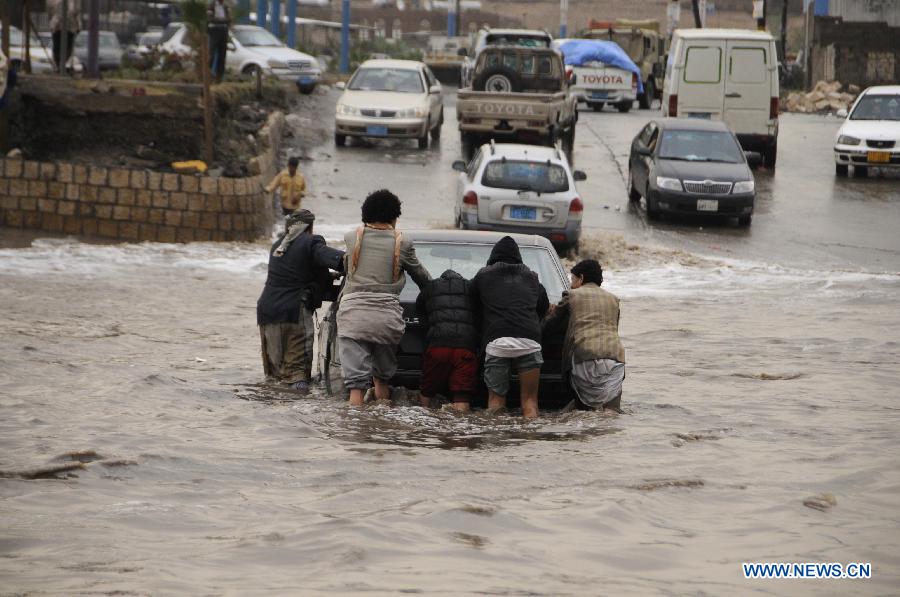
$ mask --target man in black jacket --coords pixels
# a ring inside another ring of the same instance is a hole
[[[286,221],[287,229],[271,247],[266,283],[257,305],[257,321],[260,328],[263,364],[267,378],[281,381],[304,394],[308,392],[312,364],[314,332],[312,313],[321,306],[323,292],[332,284],[330,270],[342,271],[344,252],[327,246],[323,237],[312,233],[312,226],[316,216],[304,209],[288,214]]]
[[[487,409],[494,411],[504,408],[509,387],[511,367],[515,365],[519,375],[521,404],[524,418],[538,417],[538,390],[541,366],[543,362],[541,351],[541,320],[549,308],[549,300],[537,274],[524,265],[518,246],[512,237],[505,236],[495,244],[486,266],[477,273],[473,281],[473,299],[481,308],[482,351],[484,355],[484,380],[489,392]]]
[[[447,270],[438,278],[432,280],[422,288],[416,302],[416,309],[421,325],[426,331],[425,339],[427,348],[424,353],[420,388],[422,405],[428,408],[436,394],[449,391],[452,396],[454,409],[460,412],[469,412],[471,397],[476,388],[477,360],[475,352],[478,342],[476,323],[476,309],[472,299],[471,282],[452,270]]]

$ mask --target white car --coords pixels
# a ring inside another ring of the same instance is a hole
[[[337,104],[335,120],[335,144],[343,147],[347,137],[391,138],[416,138],[420,149],[428,148],[429,134],[434,141],[439,138],[444,118],[443,111],[442,88],[431,70],[422,62],[402,60],[368,60],[359,67],[346,85],[338,83],[336,87],[344,91]]]
[[[29,51],[32,73],[45,73],[54,71],[54,65],[52,55],[52,48],[48,46],[44,47],[41,41],[36,35],[32,34]],[[10,26],[10,49],[8,59],[10,68],[14,68],[21,73],[21,65],[25,62],[24,33],[15,26]],[[73,49],[69,47],[70,57],[70,68],[75,68],[76,72],[80,71],[80,64],[72,53]],[[2,26],[0,26],[0,33],[2,33]]]
[[[453,168],[459,172],[455,210],[456,226],[463,229],[497,231],[540,235],[546,237],[561,251],[577,247],[580,237],[584,205],[576,188],[575,182],[586,180],[585,173],[578,170],[572,171],[565,154],[560,148],[517,144],[496,144],[492,143],[481,146],[468,164],[462,161],[453,162]]]
[[[126,49],[126,53],[129,60],[133,62],[139,62],[152,53],[156,49],[157,45],[162,37],[162,30],[157,31],[151,31],[140,33],[135,36],[136,43],[129,45]]]
[[[230,28],[226,64],[226,70],[248,76],[260,69],[265,75],[295,82],[302,93],[311,93],[319,82],[321,77],[321,68],[316,58],[288,47],[265,29],[254,25],[236,25]],[[192,56],[192,48],[188,45],[187,28],[184,23],[171,23],[164,31],[158,47],[162,52],[183,56]]]
[[[837,176],[847,176],[851,165],[854,169],[854,176],[867,176],[869,167],[888,168],[900,168],[900,85],[871,87],[863,91],[853,105],[847,118],[837,133],[834,148],[835,170]]]

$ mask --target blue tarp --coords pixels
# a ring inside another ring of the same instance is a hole
[[[639,68],[619,45],[612,41],[592,40],[570,40],[561,44],[559,48],[563,55],[565,64],[573,66],[582,66],[592,62],[599,62],[637,74],[638,88],[638,93],[643,93],[643,85],[641,72]]]

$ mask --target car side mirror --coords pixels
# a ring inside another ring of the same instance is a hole
[[[344,90],[346,87],[346,83],[342,81],[340,81],[335,84],[335,88],[339,90]]]
[[[459,47],[457,51],[457,55],[461,57],[466,57],[468,56],[468,52],[466,48],[462,47]]]
[[[442,90],[442,89],[441,85],[437,84],[438,85],[432,85],[429,89],[429,93],[432,94],[440,94]]]
[[[467,165],[465,161],[457,160],[452,163],[452,169],[456,171],[463,172],[467,171]]]
[[[652,154],[652,150],[648,147],[641,145],[640,144],[637,148],[637,152],[639,155],[646,156],[651,156]]]
[[[584,181],[587,180],[587,176],[585,172],[580,170],[575,170],[573,173],[573,177],[576,182]]]
[[[749,166],[752,168],[756,168],[762,164],[762,155],[758,152],[748,151],[744,153],[746,158]]]

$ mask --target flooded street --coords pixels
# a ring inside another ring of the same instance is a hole
[[[0,408],[0,570],[0,594],[202,594],[206,595],[421,594],[553,595],[896,594],[900,576],[900,178],[834,179],[830,148],[839,120],[783,115],[777,173],[758,172],[757,212],[750,228],[693,219],[667,219],[650,225],[643,210],[628,206],[624,180],[630,139],[649,117],[648,111],[580,113],[575,164],[586,171],[584,248],[608,257],[604,286],[622,299],[621,332],[628,364],[621,415],[548,412],[532,423],[513,416],[458,415],[406,405],[351,411],[340,401],[317,394],[306,399],[263,384],[255,306],[266,275],[266,244],[94,245],[71,239],[22,239],[0,229]],[[300,165],[312,188],[304,206],[317,213],[316,230],[333,240],[359,221],[359,204],[370,189],[388,186],[404,201],[401,227],[448,227],[452,218],[458,152],[451,97],[442,141],[423,153],[404,143],[310,147]],[[870,580],[746,580],[741,562],[872,562]]]

